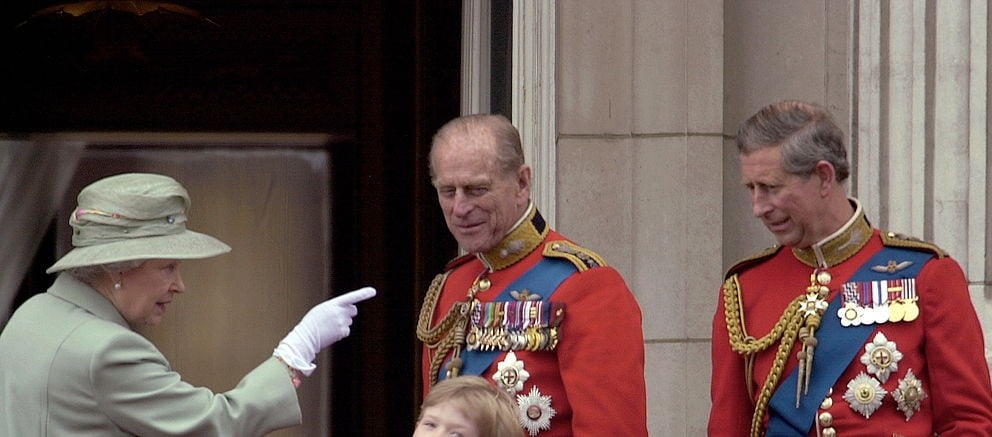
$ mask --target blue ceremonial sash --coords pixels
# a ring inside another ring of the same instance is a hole
[[[843,327],[836,313],[843,303],[843,292],[838,292],[825,311],[819,329],[814,333],[819,342],[814,351],[808,394],[802,396],[800,406],[796,409],[796,389],[798,382],[798,365],[779,386],[770,400],[768,407],[770,419],[765,437],[802,436],[808,435],[820,404],[845,370],[863,349],[865,342],[877,328],[876,324]],[[856,271],[847,282],[864,282],[882,280],[915,278],[926,262],[933,257],[931,253],[886,246]],[[885,266],[889,260],[912,261],[911,266],[892,273],[875,271],[870,268],[878,265]]]
[[[492,301],[513,301],[510,291],[527,289],[541,296],[541,301],[548,301],[560,284],[577,270],[574,264],[565,259],[545,257],[528,271],[502,290]],[[463,365],[460,375],[481,375],[503,351],[487,351],[463,349],[459,354],[463,361]],[[439,381],[445,379],[445,366],[441,366],[439,373]],[[446,362],[450,361],[450,357]]]

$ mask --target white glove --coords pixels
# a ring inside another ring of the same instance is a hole
[[[366,300],[376,295],[376,289],[371,287],[365,287],[336,297],[321,303],[310,309],[302,319],[274,350],[274,356],[278,357],[289,366],[299,371],[309,377],[316,367],[312,362],[322,349],[348,336],[353,317],[357,315],[356,303]]]

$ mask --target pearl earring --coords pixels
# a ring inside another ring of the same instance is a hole
[[[113,288],[116,290],[120,290],[122,287],[122,285],[120,281],[118,281],[114,283]]]

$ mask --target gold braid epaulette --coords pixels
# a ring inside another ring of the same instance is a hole
[[[934,244],[926,241],[893,232],[881,231],[880,234],[883,244],[887,246],[899,247],[913,249],[917,249],[933,253],[937,256],[938,259],[946,256],[946,252]]]
[[[762,251],[737,262],[729,269],[725,275],[726,279],[745,270],[749,267],[766,259],[776,254],[783,246],[775,245],[765,249]]]
[[[781,339],[772,367],[764,382],[757,401],[752,419],[751,437],[760,437],[764,417],[771,397],[784,369],[788,357],[793,347],[803,320],[799,306],[806,296],[800,296],[790,303],[770,332],[757,340],[745,333],[743,309],[741,305],[740,287],[737,274],[733,274],[725,282],[723,286],[725,321],[727,326],[730,345],[734,351],[744,356],[747,368],[746,377],[749,397],[751,393],[751,382],[750,361],[755,354],[768,348]]]
[[[452,349],[463,342],[469,310],[469,304],[465,302],[456,302],[436,326],[431,327],[431,321],[445,281],[448,275],[448,271],[435,276],[429,288],[420,311],[416,333],[418,339],[424,342],[429,352],[433,350],[434,354],[430,364],[430,386],[436,384],[441,363]]]
[[[605,260],[599,255],[591,250],[565,240],[558,240],[554,241],[549,241],[544,247],[542,254],[547,257],[561,258],[569,261],[581,272],[592,268],[606,266]]]

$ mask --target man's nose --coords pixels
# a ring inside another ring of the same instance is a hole
[[[462,192],[460,191],[455,194],[453,204],[453,214],[459,217],[463,217],[469,214],[474,207],[473,201],[467,196]]]
[[[759,218],[767,214],[772,209],[770,203],[768,202],[767,195],[757,190],[751,191],[752,212],[754,216]]]

